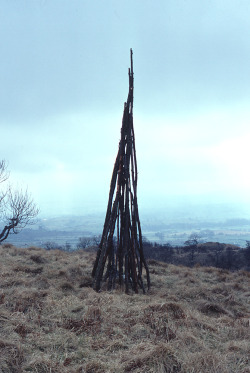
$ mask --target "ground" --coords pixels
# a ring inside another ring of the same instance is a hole
[[[245,271],[231,272],[227,270],[197,266],[193,268],[170,265],[152,260],[148,261],[153,285],[147,294],[124,294],[124,290],[119,288],[111,292],[105,291],[105,284],[102,291],[98,293],[92,289],[91,271],[95,254],[81,250],[70,253],[57,250],[48,251],[34,247],[22,249],[7,244],[0,246],[0,372],[5,373],[26,372],[81,373],[106,373],[110,372],[159,373],[167,372],[204,373],[250,373],[250,323],[250,273]]]

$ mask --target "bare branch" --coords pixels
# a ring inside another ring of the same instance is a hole
[[[0,194],[0,219],[5,227],[0,232],[0,242],[4,241],[8,236],[10,234],[16,234],[27,225],[35,223],[35,217],[38,215],[39,211],[30,195],[27,190],[23,192],[22,190],[14,190],[9,186],[5,191]],[[5,161],[0,161],[0,182],[6,181],[9,175]]]
[[[1,160],[0,163],[0,183],[4,182],[5,181],[9,178],[9,173],[7,169],[7,164],[5,160]]]

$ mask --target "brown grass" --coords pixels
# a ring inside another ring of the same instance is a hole
[[[19,249],[11,245],[2,245],[0,249],[0,372],[7,373],[33,372],[74,373],[123,373],[127,372],[140,373],[185,373],[228,373],[232,372],[243,373],[250,372],[250,322],[250,277],[247,271],[232,272],[218,269],[202,267],[189,268],[159,263],[153,259],[149,261],[153,286],[148,294],[125,294],[122,288],[114,291],[97,293],[91,289],[91,272],[95,254],[81,251],[70,253],[57,250],[48,251],[33,247],[26,249]]]

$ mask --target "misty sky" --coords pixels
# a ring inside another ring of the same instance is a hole
[[[8,160],[12,183],[20,187],[28,187],[43,214],[83,214],[87,212],[104,211],[107,203],[110,181],[119,141],[123,107],[128,91],[128,73],[130,47],[134,52],[135,94],[134,101],[134,123],[139,175],[138,180],[139,209],[150,206],[167,207],[173,201],[199,200],[209,202],[250,203],[250,197],[250,40],[250,4],[248,0],[130,0],[124,1],[70,0],[32,0],[14,1],[0,0],[0,120],[1,138],[0,159]]]

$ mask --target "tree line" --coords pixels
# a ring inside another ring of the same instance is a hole
[[[195,233],[190,235],[189,239],[183,243],[184,245],[173,246],[169,243],[163,244],[153,243],[144,238],[144,242],[143,243],[145,255],[147,259],[161,261],[177,265],[192,266],[196,265],[209,266],[232,270],[245,269],[250,270],[250,241],[246,241],[246,248],[240,248],[239,246],[216,242],[202,243],[199,242],[199,236]]]

